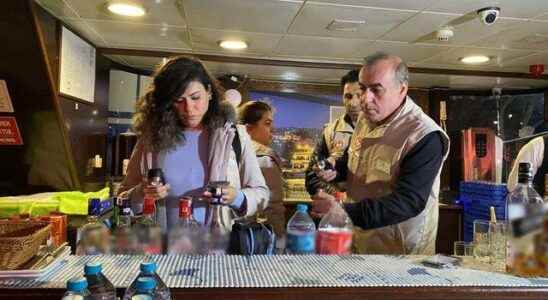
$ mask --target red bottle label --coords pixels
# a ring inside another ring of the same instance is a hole
[[[345,229],[321,229],[317,231],[316,248],[316,252],[319,254],[329,254],[346,255],[351,253],[352,235],[352,231]]]

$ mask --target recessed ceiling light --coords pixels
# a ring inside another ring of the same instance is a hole
[[[225,40],[219,42],[220,47],[225,48],[223,49],[237,50],[246,49],[248,46],[246,42],[238,40]]]
[[[481,55],[476,55],[472,56],[469,56],[461,58],[460,57],[460,61],[466,64],[479,64],[484,63],[490,60],[491,58],[487,56]]]
[[[127,2],[113,2],[108,4],[107,9],[111,12],[115,14],[126,16],[135,17],[143,16],[145,14],[145,10],[142,6],[135,4],[134,4]]]

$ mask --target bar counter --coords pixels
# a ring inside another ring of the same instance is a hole
[[[409,256],[360,255],[342,256],[322,256],[318,255],[296,256],[281,255],[275,256],[176,256],[161,255],[146,257],[157,262],[159,274],[171,289],[173,299],[361,299],[442,299],[446,300],[485,299],[548,299],[548,278],[521,278],[499,273],[465,268],[473,262],[465,258],[463,266],[450,269],[437,269],[424,266],[419,262],[425,257]],[[36,279],[0,279],[0,299],[61,299],[67,279],[77,275],[82,275],[85,262],[96,261],[102,262],[104,273],[118,289],[118,296],[123,295],[124,290],[132,281],[137,274],[139,263],[145,260],[145,256],[122,256],[105,255],[101,256],[69,256]]]

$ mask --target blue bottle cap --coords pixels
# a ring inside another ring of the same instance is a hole
[[[155,288],[156,284],[155,280],[151,278],[147,277],[142,277],[137,280],[136,289],[139,291],[145,291],[150,290]]]
[[[140,266],[140,270],[144,273],[148,274],[153,273],[156,271],[156,263],[152,261],[148,261],[150,262],[142,262]]]
[[[88,202],[88,215],[99,215],[100,213],[101,200],[98,198],[90,198]]]
[[[85,275],[95,275],[101,272],[102,271],[102,267],[101,263],[97,262],[90,262],[85,265],[84,270]]]
[[[70,291],[80,291],[85,289],[88,285],[87,281],[85,277],[80,276],[78,277],[74,277],[68,280],[67,285],[67,289]]]
[[[308,206],[305,204],[298,204],[297,207],[297,211],[306,213],[308,209]]]

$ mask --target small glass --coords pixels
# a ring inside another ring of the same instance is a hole
[[[505,265],[506,253],[506,245],[507,223],[505,222],[500,221],[496,222],[489,222],[489,233],[490,257],[490,263],[499,270],[503,270]]]
[[[207,191],[211,193],[212,195],[211,203],[214,204],[222,204],[222,198],[223,188],[227,188],[228,187],[230,183],[227,181],[212,181],[208,183],[207,187]]]
[[[490,241],[489,234],[490,222],[486,220],[474,220],[473,225],[473,240],[474,246],[473,255],[475,260],[482,262],[489,263],[490,261]]]
[[[453,255],[458,256],[472,256],[473,254],[473,244],[468,242],[462,241],[455,241],[454,244],[454,248]]]

